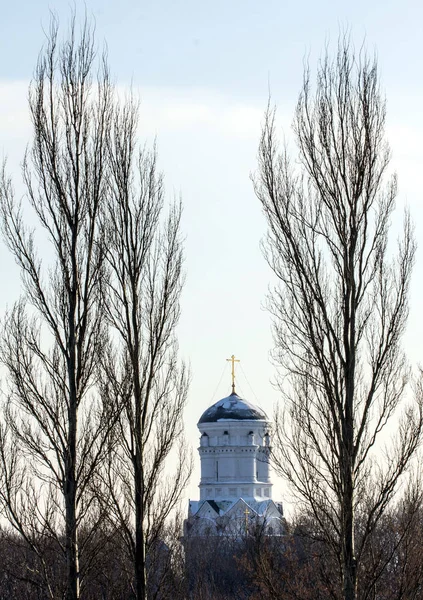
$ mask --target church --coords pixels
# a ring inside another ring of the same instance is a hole
[[[270,431],[271,423],[263,410],[238,396],[235,389],[235,376],[234,363],[239,361],[232,355],[232,386],[231,394],[212,405],[202,414],[197,424],[200,434],[200,444],[198,449],[201,463],[200,500],[189,500],[188,518],[184,522],[184,537],[221,536],[243,536],[259,527],[265,535],[282,535],[284,531],[283,509],[281,503],[275,503],[272,499],[272,486],[269,460],[271,449]]]

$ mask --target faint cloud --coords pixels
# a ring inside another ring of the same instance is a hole
[[[211,91],[200,89],[187,89],[182,91],[175,88],[154,88],[148,87],[133,91],[141,97],[140,126],[140,136],[153,136],[161,133],[191,131],[202,128],[233,138],[258,140],[264,109],[252,104],[236,101],[229,97]],[[27,140],[31,130],[31,125],[27,101],[29,81],[0,81],[0,128],[2,143],[8,143],[24,139]],[[122,98],[127,97],[130,87],[117,86],[118,95]]]
[[[27,134],[30,129],[30,121],[27,100],[28,88],[29,82],[25,81],[7,82],[9,81],[0,81],[0,127],[3,135],[19,136],[23,134]]]
[[[233,138],[257,140],[263,115],[263,108],[252,104],[235,101],[229,97],[199,89],[191,89],[181,92],[175,89],[157,88],[141,88],[139,92],[141,97],[141,118],[143,129],[146,125],[149,133],[169,130],[174,132],[186,130],[194,130],[200,127]]]

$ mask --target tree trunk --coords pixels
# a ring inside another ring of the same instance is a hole
[[[68,461],[64,495],[65,495],[66,513],[66,551],[67,573],[67,585],[66,600],[79,600],[79,561],[78,550],[77,527],[76,500],[75,463],[75,455],[68,457]]]
[[[69,383],[70,391],[68,419],[69,419],[68,430],[68,455],[66,461],[66,477],[64,494],[65,498],[66,512],[66,550],[67,572],[67,591],[66,596],[67,600],[79,600],[79,560],[78,553],[76,491],[77,491],[76,474],[77,413],[77,397],[75,377],[75,350],[72,351],[69,367]],[[70,326],[71,337],[73,337],[74,328]],[[74,344],[73,338],[71,341],[71,348]]]
[[[349,481],[345,486],[345,492],[343,500],[343,525],[344,529],[343,540],[343,554],[342,558],[343,568],[343,578],[344,600],[356,600],[356,594],[357,579],[356,572],[356,563],[354,543],[354,519],[353,492],[352,477],[349,477]],[[351,472],[348,474],[351,476]]]
[[[135,527],[135,578],[136,600],[147,600],[147,594],[146,558],[145,545],[144,518],[144,501],[143,478],[143,469],[141,456],[138,452],[135,458],[135,469],[134,473],[135,477],[135,518],[136,522]]]

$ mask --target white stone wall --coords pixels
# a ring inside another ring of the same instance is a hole
[[[199,423],[200,437],[200,445],[199,449],[201,464],[200,500],[233,500],[237,498],[249,498],[260,500],[271,498],[271,486],[269,471],[269,464],[267,459],[269,448],[269,440],[264,434],[268,433],[269,423],[265,421],[228,421],[222,420],[215,423]]]

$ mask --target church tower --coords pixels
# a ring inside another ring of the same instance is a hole
[[[214,534],[233,534],[244,532],[250,522],[266,521],[266,528],[269,534],[281,534],[283,528],[282,505],[272,502],[272,486],[269,469],[270,445],[270,421],[263,410],[238,396],[235,390],[234,356],[229,359],[232,363],[232,390],[231,394],[215,403],[202,414],[197,425],[200,433],[200,445],[198,449],[201,463],[200,501],[190,501],[188,518],[185,524],[185,536],[204,535],[204,531]]]

